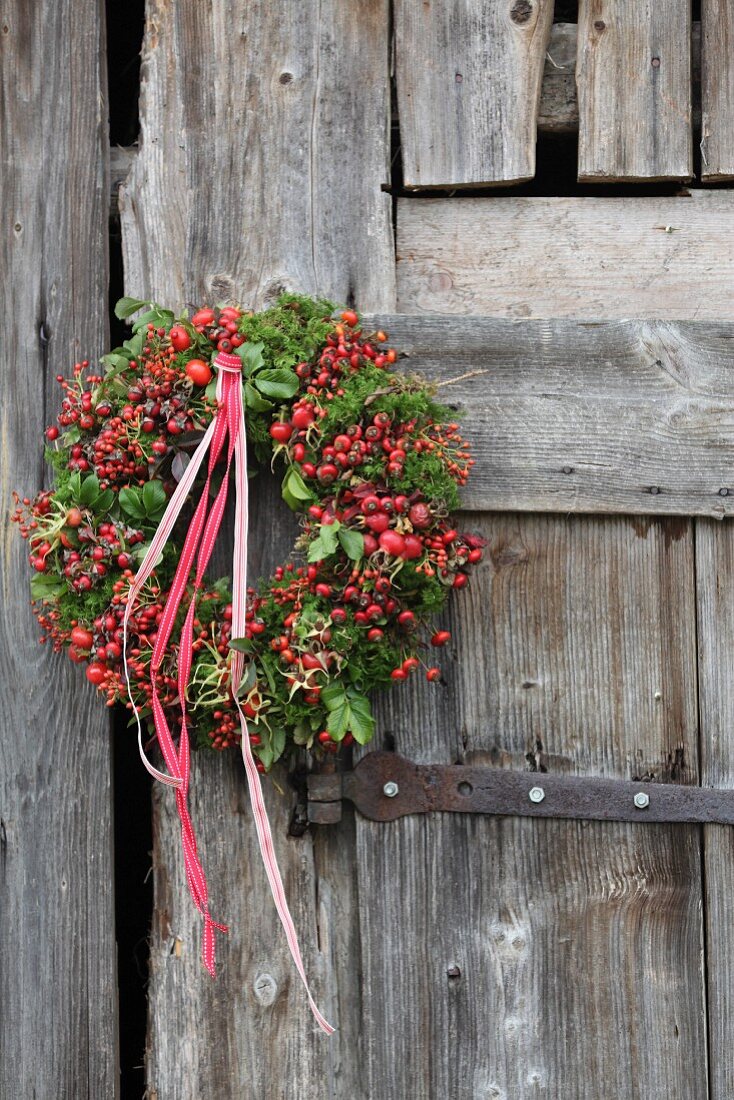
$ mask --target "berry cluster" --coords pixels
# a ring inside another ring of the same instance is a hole
[[[118,308],[122,317],[142,310],[129,341],[102,358],[103,371],[90,372],[88,362],[76,363],[71,380],[60,379],[64,393],[58,424],[47,429],[48,455],[57,472],[55,488],[18,502],[14,518],[29,543],[33,600],[46,640],[87,666],[87,678],[105,693],[108,704],[129,700],[122,665],[122,625],[130,583],[194,443],[216,412],[212,359],[222,350],[241,357],[248,432],[260,455],[280,459],[284,467],[283,498],[303,519],[293,558],[250,591],[244,638],[231,638],[231,596],[224,581],[198,595],[189,706],[200,744],[223,750],[241,736],[229,677],[233,649],[246,654],[246,672],[239,693],[260,768],[266,769],[292,746],[306,746],[318,755],[337,751],[339,745],[370,740],[374,727],[368,692],[404,679],[423,665],[428,682],[440,679],[440,669],[422,655],[451,641],[448,630],[424,631],[430,617],[442,607],[449,591],[466,586],[470,569],[482,559],[482,540],[459,532],[449,518],[473,464],[468,446],[424,380],[390,371],[399,357],[382,332],[364,333],[355,311],[345,310],[335,322],[332,304],[284,294],[276,307],[255,315],[233,307],[199,309],[190,320],[150,304],[125,298]],[[150,660],[178,555],[168,548],[132,612],[128,640],[130,687],[141,714],[150,714]],[[159,674],[159,689],[172,729],[180,719],[176,682],[176,631],[171,652]]]

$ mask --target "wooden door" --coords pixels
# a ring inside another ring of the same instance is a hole
[[[731,58],[722,45],[732,15],[723,0],[703,0],[700,26],[683,0],[647,5],[581,1],[577,23],[557,23],[550,0],[293,4],[146,0],[138,147],[114,158],[125,178],[118,194],[127,292],[176,306],[231,298],[259,308],[285,288],[326,295],[370,313],[463,414],[478,460],[461,523],[487,538],[487,555],[470,588],[452,600],[445,621],[455,637],[439,685],[411,683],[378,700],[378,746],[422,762],[463,762],[538,772],[732,788],[734,582],[734,326],[734,229]],[[729,828],[429,815],[378,825],[346,809],[341,823],[290,835],[295,796],[282,772],[266,790],[276,848],[317,999],[339,1031],[328,1040],[315,1029],[276,920],[257,849],[241,766],[234,757],[196,757],[192,805],[216,911],[231,924],[214,984],[199,965],[199,921],[188,900],[171,791],[153,791],[153,881],[146,1077],[151,1100],[251,1097],[255,1100],[618,1100],[727,1100],[734,1093],[732,932],[734,844]],[[0,881],[3,891],[1,1084],[10,1096],[117,1095],[109,748],[104,717],[68,667],[37,651],[22,593],[26,563],[7,542],[1,668],[12,688],[0,750]],[[107,156],[99,6],[69,0],[31,12],[17,2],[0,21],[7,124],[1,129],[6,393],[3,500],[23,467],[42,478],[33,447],[54,400],[49,380],[84,350],[101,350],[105,338]],[[254,488],[253,572],[265,573],[289,551],[294,528],[268,476]],[[43,80],[13,77],[50,53]],[[573,186],[556,164],[571,157]]]

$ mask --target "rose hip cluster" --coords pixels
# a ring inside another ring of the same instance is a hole
[[[249,591],[244,638],[232,639],[230,595],[222,583],[199,593],[194,632],[189,708],[201,743],[220,750],[240,740],[240,726],[230,678],[232,647],[245,650],[245,678],[239,695],[260,769],[267,769],[288,747],[305,746],[320,755],[373,735],[367,692],[424,668],[428,681],[440,679],[440,670],[423,656],[451,641],[449,630],[424,630],[448,591],[465,587],[470,569],[482,559],[482,539],[456,531],[449,514],[473,465],[469,447],[422,380],[392,374],[398,356],[381,331],[365,335],[352,309],[333,322],[328,304],[290,295],[262,315],[205,307],[178,321],[156,306],[137,326],[135,339],[105,358],[105,373],[92,371],[87,361],[76,363],[70,380],[58,376],[64,392],[58,424],[46,429],[59,479],[57,488],[20,501],[13,516],[28,542],[36,612],[47,640],[87,666],[87,677],[112,703],[128,699],[123,670],[123,621],[131,579],[175,485],[176,455],[188,448],[188,433],[202,431],[217,412],[211,386],[216,353],[242,351],[255,399],[246,412],[256,440],[271,438],[274,454],[285,463],[284,497],[304,515],[296,549],[303,559],[278,567],[269,581]],[[126,642],[132,694],[143,714],[151,712],[150,662],[177,558],[175,548],[164,556],[133,609]],[[175,633],[159,674],[159,691],[172,728],[181,722],[176,679],[177,637]]]

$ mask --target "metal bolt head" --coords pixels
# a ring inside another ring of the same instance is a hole
[[[637,809],[645,809],[649,806],[650,798],[648,794],[644,792],[639,792],[634,795],[634,804]]]
[[[389,798],[393,798],[397,796],[399,792],[399,788],[397,783],[393,781],[387,781],[383,787],[383,794]]]
[[[543,788],[537,786],[530,789],[528,796],[531,802],[537,804],[543,801],[545,797],[545,793]]]

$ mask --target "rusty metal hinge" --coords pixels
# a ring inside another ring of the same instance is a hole
[[[657,823],[677,822],[734,824],[734,790],[719,790],[690,786],[516,771],[498,768],[457,765],[419,765],[391,752],[373,752],[364,757],[353,771],[327,774],[312,773],[308,778],[308,820],[316,824],[334,823],[341,819],[343,798],[351,801],[363,816],[375,821],[391,821],[409,814],[444,812]]]

